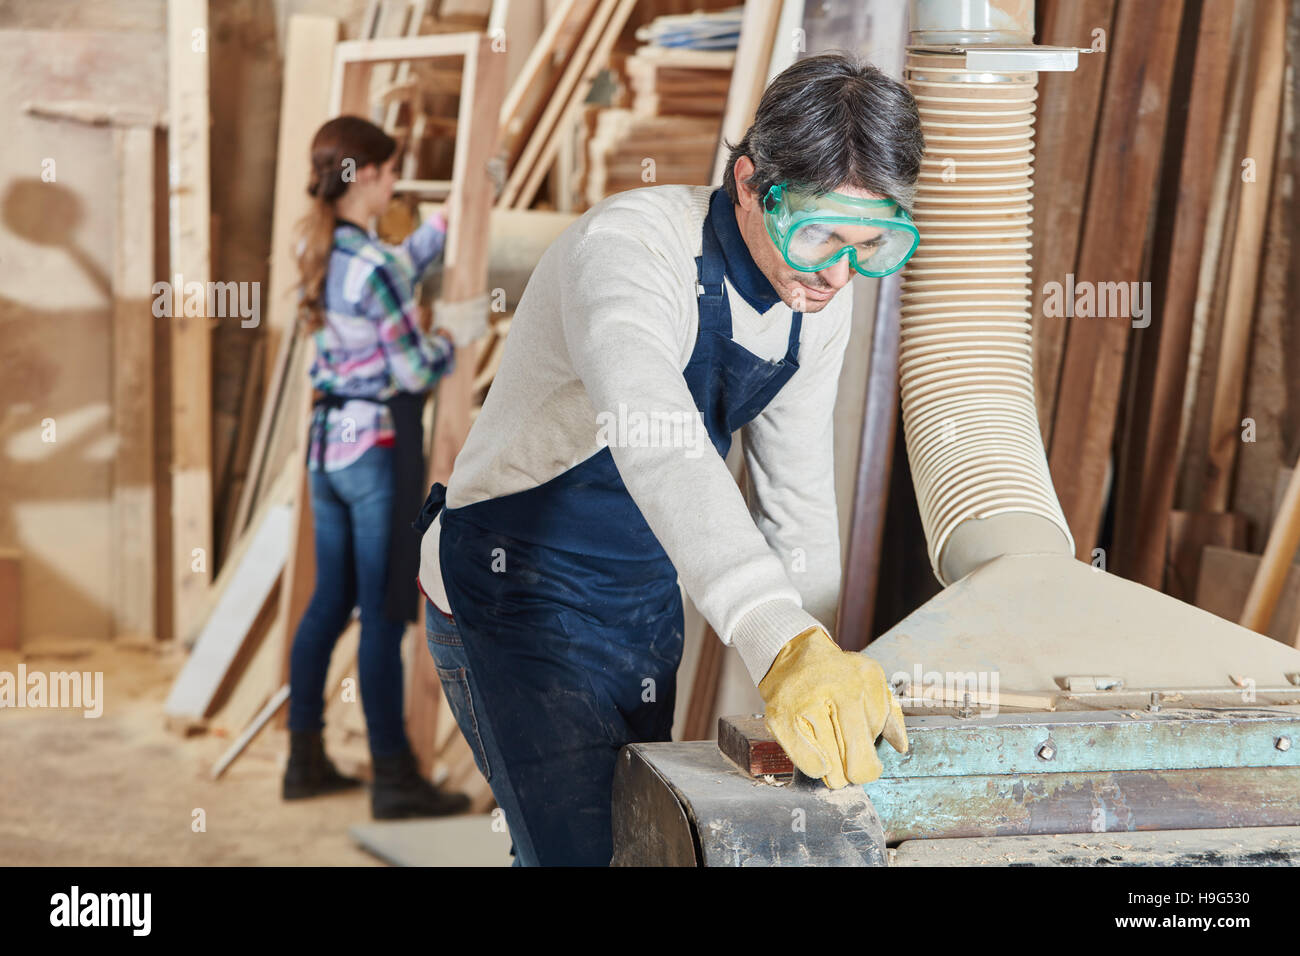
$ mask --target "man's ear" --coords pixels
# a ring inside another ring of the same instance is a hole
[[[756,193],[747,181],[755,169],[753,162],[748,156],[740,155],[733,166],[733,175],[736,186],[738,200],[743,209],[749,210],[757,204],[758,198]]]

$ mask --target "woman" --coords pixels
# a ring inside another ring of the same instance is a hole
[[[316,580],[314,593],[295,634],[291,657],[289,726],[292,746],[283,784],[283,799],[298,799],[354,788],[361,783],[339,773],[325,755],[322,742],[324,686],[333,646],[359,604],[361,624],[358,667],[373,768],[372,813],[376,819],[440,815],[464,811],[470,802],[464,794],[441,792],[420,774],[404,729],[401,642],[406,623],[416,615],[419,535],[410,526],[425,488],[421,412],[428,390],[453,367],[454,339],[445,329],[424,335],[412,286],[443,249],[447,226],[440,215],[429,218],[398,246],[383,245],[369,230],[369,224],[391,201],[401,152],[396,141],[373,123],[345,115],[323,124],[312,141],[310,191],[314,207],[299,225],[300,319],[313,336],[317,354],[310,373],[315,394],[308,449],[309,480],[315,535]]]

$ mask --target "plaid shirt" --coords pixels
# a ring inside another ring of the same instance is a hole
[[[444,246],[445,226],[439,216],[425,221],[401,245],[389,246],[355,223],[338,220],[323,296],[325,325],[315,333],[316,356],[309,372],[314,389],[335,395],[385,400],[399,392],[425,393],[453,367],[453,347],[442,335],[427,336],[419,329],[419,311],[413,287]],[[368,448],[393,444],[395,432],[390,409],[370,401],[347,401],[338,409],[315,407],[311,420],[308,468],[318,468],[322,423],[325,431],[324,470],[337,471],[356,461]]]

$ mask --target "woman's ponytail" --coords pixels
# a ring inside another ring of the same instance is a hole
[[[311,168],[307,192],[312,198],[311,209],[296,225],[297,254],[301,291],[298,318],[308,332],[314,332],[324,325],[324,293],[336,219],[335,203],[345,192],[361,167],[387,162],[398,149],[398,142],[373,123],[356,116],[341,116],[327,122],[315,133],[311,146]]]

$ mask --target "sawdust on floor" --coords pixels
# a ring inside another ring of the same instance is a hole
[[[0,670],[17,676],[20,661],[31,672],[87,671],[103,673],[103,714],[88,720],[80,710],[0,708],[0,865],[382,865],[347,837],[348,826],[371,821],[366,790],[288,804],[280,800],[279,789],[287,740],[285,732],[267,729],[217,782],[210,779],[209,770],[231,739],[207,734],[183,738],[165,729],[161,707],[185,654],[176,648],[61,641],[0,653]],[[200,809],[204,829],[195,829]]]

